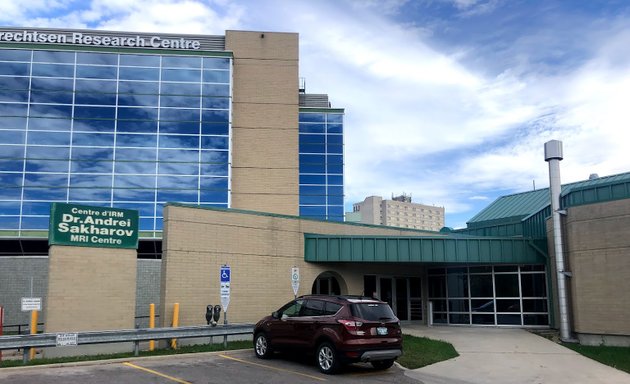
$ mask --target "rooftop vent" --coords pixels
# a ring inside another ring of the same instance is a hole
[[[594,180],[599,178],[599,175],[597,173],[593,173],[589,175],[589,180]]]

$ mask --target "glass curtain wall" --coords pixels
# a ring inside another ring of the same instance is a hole
[[[433,302],[433,323],[477,325],[501,325],[544,326],[549,325],[548,300],[545,267],[541,265],[528,265],[526,266],[483,266],[436,268],[429,269],[429,300]]]
[[[230,117],[231,99],[231,58],[213,57],[15,49],[0,49],[0,230],[11,231],[47,230],[51,201],[134,209],[140,211],[140,230],[159,232],[162,228],[162,209],[165,202],[179,202],[227,207],[229,202]]]
[[[343,113],[310,112],[300,111],[299,120],[299,202],[300,216],[324,220],[339,221],[344,221],[344,164],[343,141]]]

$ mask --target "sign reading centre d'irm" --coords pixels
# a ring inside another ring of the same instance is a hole
[[[49,234],[49,245],[63,245],[93,247],[126,248],[136,249],[138,245],[138,211],[133,210],[88,206],[60,203],[52,203],[51,208]]]

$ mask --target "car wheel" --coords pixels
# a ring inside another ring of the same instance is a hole
[[[328,342],[323,342],[325,343],[320,344],[317,350],[317,361],[319,369],[322,373],[329,374],[335,373],[338,369],[340,364],[339,363],[336,351],[332,344]]]
[[[265,359],[269,358],[272,354],[272,350],[269,344],[269,341],[265,333],[261,332],[261,333],[257,334],[255,338],[254,347],[255,353],[258,358]]]
[[[372,361],[371,363],[374,368],[378,370],[382,370],[389,369],[394,364],[394,360],[392,359],[388,359],[390,360],[386,360]]]

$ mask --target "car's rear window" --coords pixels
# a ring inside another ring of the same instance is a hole
[[[390,320],[395,318],[395,316],[388,304],[382,303],[355,303],[350,305],[351,314],[355,317],[370,321]]]

